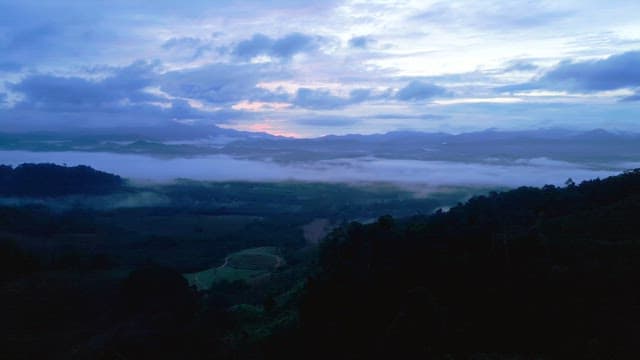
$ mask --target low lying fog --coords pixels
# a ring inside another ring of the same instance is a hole
[[[388,182],[402,184],[427,184],[431,186],[505,186],[512,187],[524,185],[539,186],[546,184],[562,185],[569,177],[577,182],[598,177],[602,178],[616,174],[625,169],[623,165],[606,169],[542,158],[517,160],[508,162],[495,160],[479,163],[378,159],[380,158],[363,158],[284,164],[274,162],[237,159],[222,155],[187,158],[160,158],[142,155],[84,152],[50,152],[0,151],[0,164],[12,164],[47,162],[72,166],[82,164],[135,180],[168,181],[179,178],[218,181],[243,180],[250,181],[282,181],[287,180],[333,182]]]

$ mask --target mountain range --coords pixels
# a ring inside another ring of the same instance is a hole
[[[560,129],[544,129],[516,131],[489,130],[456,134],[402,131],[368,135],[331,135],[314,138],[292,138],[272,135],[265,133],[240,131],[213,126],[173,124],[165,127],[153,128],[92,129],[70,133],[43,132],[21,133],[0,133],[0,150],[108,152],[142,154],[171,157],[186,157],[219,154],[240,158],[281,162],[297,162],[370,157],[386,159],[399,159],[429,161],[488,162],[514,161],[519,159],[546,158],[554,160],[605,166],[636,162],[640,157],[640,134],[616,132],[599,129],[584,131]]]

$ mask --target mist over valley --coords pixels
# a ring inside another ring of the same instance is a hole
[[[640,41],[640,1],[422,0],[251,0],[185,1],[0,0],[0,360],[105,360],[109,359],[196,360],[403,360],[640,359]]]

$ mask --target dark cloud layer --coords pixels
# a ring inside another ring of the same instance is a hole
[[[352,117],[344,116],[325,116],[319,115],[317,116],[305,117],[298,119],[296,119],[296,123],[302,125],[322,127],[341,127],[346,126],[353,125],[359,122],[360,120]]]
[[[230,109],[204,111],[194,108],[185,100],[174,97],[168,97],[149,91],[149,87],[162,87],[164,75],[157,73],[153,63],[137,62],[128,66],[113,69],[111,74],[99,80],[91,80],[80,77],[65,77],[46,74],[36,74],[28,76],[20,82],[9,84],[9,89],[23,98],[11,108],[0,111],[0,118],[6,126],[27,129],[31,126],[39,128],[98,126],[118,126],[159,125],[175,121],[206,121],[221,123],[248,116],[248,114]]]
[[[250,39],[239,42],[233,50],[233,54],[238,58],[244,60],[250,60],[255,57],[263,55],[270,56],[282,59],[289,59],[299,53],[315,51],[319,45],[319,39],[315,37],[296,32],[276,39],[267,36],[263,34],[256,34]]]
[[[440,86],[416,80],[411,82],[404,87],[399,90],[396,94],[396,99],[404,101],[417,101],[424,100],[436,97],[448,95],[446,89]]]
[[[349,46],[353,48],[363,49],[367,49],[370,45],[374,43],[375,41],[374,39],[368,36],[356,36],[358,37],[354,37],[349,40]]]
[[[164,0],[149,1],[127,0],[93,1],[60,0],[52,1],[30,0],[0,0],[0,52],[3,61],[16,63],[28,68],[55,64],[64,66],[69,64],[98,63],[115,60],[129,62],[155,45],[149,27],[155,29],[182,22],[192,23],[194,19],[223,14],[228,19],[246,18],[247,13],[257,15],[270,11],[277,12],[297,11],[308,9],[321,13],[334,5],[334,1],[311,2],[284,0],[262,1],[252,0],[242,1],[244,11],[238,11],[238,2],[226,0],[213,1],[203,0],[193,0],[180,2]],[[283,44],[284,52],[286,53],[287,44]]]
[[[297,90],[293,102],[296,106],[313,109],[335,109],[342,108],[349,105],[359,103],[368,100],[371,96],[371,91],[367,89],[356,89],[351,91],[348,97],[340,97],[331,94],[329,90],[323,89],[317,89],[301,88]]]
[[[123,49],[135,35],[129,34],[120,21],[106,20],[115,7],[113,3],[83,2],[63,0],[53,2],[26,0],[20,2],[0,0],[0,35],[0,53],[2,53],[2,62],[12,67],[29,68],[44,64],[60,64],[77,63],[87,59],[99,59],[112,49],[114,42]],[[127,40],[123,35],[128,35]]]
[[[178,122],[190,123],[194,122],[205,125],[223,124],[238,119],[249,119],[252,115],[244,112],[232,110],[201,111],[190,106],[186,102],[179,100],[169,102],[167,107],[160,107],[150,104],[143,103],[122,105],[99,109],[78,109],[66,111],[48,111],[23,107],[11,109],[7,111],[0,111],[0,121],[3,125],[2,131],[31,131],[36,130],[59,131],[63,130],[69,133],[85,128],[109,128],[113,129],[132,128],[144,128],[148,127],[159,128]]]
[[[640,93],[636,93],[636,94],[624,98],[621,100],[627,102],[640,101]]]
[[[425,113],[421,114],[402,114],[385,113],[381,114],[377,114],[369,117],[369,118],[374,119],[379,119],[386,120],[391,119],[406,120],[410,120],[414,119],[419,120],[443,120],[448,118],[448,116],[443,115],[429,114]]]
[[[16,72],[22,69],[24,67],[19,63],[11,61],[3,61],[1,62],[0,63],[0,72]]]
[[[9,86],[10,90],[22,94],[24,98],[17,106],[22,108],[38,109],[52,111],[70,111],[85,108],[102,108],[112,106],[120,102],[125,102],[133,103],[158,100],[156,97],[143,90],[152,84],[154,75],[152,63],[138,62],[129,66],[118,69],[114,74],[98,81],[94,81],[79,77],[65,77],[43,74],[31,75],[25,78],[20,82]]]
[[[350,103],[350,99],[336,96],[331,94],[329,90],[319,89],[299,88],[294,99],[294,104],[300,107],[315,109],[328,109],[344,107]]]
[[[180,54],[187,57],[188,59],[193,60],[200,58],[212,50],[212,45],[208,42],[202,39],[193,37],[180,37],[178,38],[174,37],[166,41],[161,47],[165,50]]]
[[[605,59],[579,62],[571,61],[563,61],[540,77],[529,82],[498,88],[503,91],[511,91],[541,89],[562,90],[585,93],[640,87],[640,51],[632,51],[611,56]]]
[[[108,75],[102,75],[96,80],[78,76],[61,76],[45,73],[29,75],[19,81],[6,84],[9,90],[21,98],[13,107],[0,110],[0,119],[6,127],[39,128],[86,126],[128,126],[161,124],[170,121],[206,121],[218,124],[252,119],[254,115],[248,112],[233,110],[231,106],[240,101],[289,101],[291,96],[285,92],[273,92],[256,86],[261,81],[287,77],[287,73],[264,64],[213,64],[191,69],[161,73],[158,64],[139,61],[128,66],[107,68]],[[186,98],[216,106],[216,110],[204,110],[192,107]],[[151,91],[158,88],[161,92]]]
[[[288,95],[283,92],[273,92],[256,86],[259,82],[277,79],[288,78],[288,73],[279,69],[266,64],[227,64],[217,63],[196,68],[170,72],[163,75],[159,81],[161,88],[172,95],[205,101],[212,104],[229,105],[242,100],[257,101],[288,101]]]

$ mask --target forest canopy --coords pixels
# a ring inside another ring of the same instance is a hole
[[[119,176],[99,171],[84,165],[69,167],[45,163],[40,164],[23,164],[16,167],[5,165],[0,165],[0,196],[35,197],[54,197],[77,194],[105,194],[120,190],[126,182]]]

